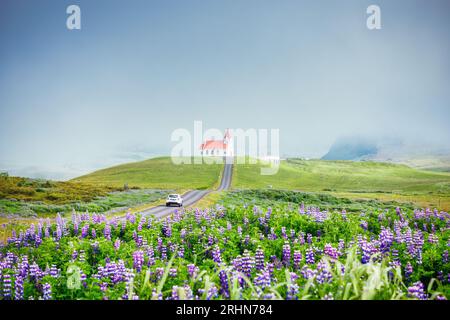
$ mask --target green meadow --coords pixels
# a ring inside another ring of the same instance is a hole
[[[182,164],[178,165],[173,163],[170,157],[160,157],[143,161],[124,164],[97,171],[92,173],[72,180],[72,182],[79,182],[101,186],[122,187],[126,184],[131,187],[158,189],[172,189],[182,191],[192,189],[207,189],[214,188],[218,183],[223,168],[223,164],[213,164],[209,165],[199,164],[194,164],[192,159],[192,164]]]
[[[266,189],[270,188],[321,193],[326,193],[336,196],[341,196],[353,199],[369,199],[385,201],[411,202],[423,206],[438,207],[447,211],[450,207],[450,174],[446,172],[438,172],[414,169],[405,165],[373,162],[334,161],[289,159],[281,161],[278,173],[274,175],[260,175],[260,169],[264,164],[239,164],[235,166],[232,187],[238,189]]]

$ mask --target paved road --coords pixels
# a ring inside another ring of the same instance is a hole
[[[188,207],[196,203],[206,195],[212,191],[210,190],[192,190],[187,192],[183,196],[183,203],[184,207]],[[153,215],[157,218],[163,217],[173,213],[173,212],[180,208],[174,207],[166,207],[165,205],[161,205],[139,212],[144,216]],[[221,182],[217,190],[217,191],[221,191],[229,189],[231,184],[233,163],[227,164],[227,162],[224,166]]]

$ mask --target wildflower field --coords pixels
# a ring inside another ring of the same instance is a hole
[[[422,299],[447,299],[450,295],[450,265],[448,256],[450,215],[446,212],[372,203],[334,202],[330,199],[299,193],[284,193],[267,191],[263,196],[256,191],[252,193],[235,191],[227,194],[211,209],[174,209],[174,214],[161,220],[129,213],[123,218],[110,218],[102,214],[74,212],[69,220],[58,215],[55,221],[46,219],[17,232],[0,248],[0,299],[168,299]]]

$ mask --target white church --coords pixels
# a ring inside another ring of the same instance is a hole
[[[229,129],[226,129],[224,136],[222,140],[207,140],[199,146],[200,148],[202,156],[225,156],[229,157],[234,156],[233,140]]]

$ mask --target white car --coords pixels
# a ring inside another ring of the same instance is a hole
[[[176,194],[169,194],[166,200],[166,206],[170,206],[174,204],[180,207],[183,205],[183,200],[181,196],[182,195]]]

